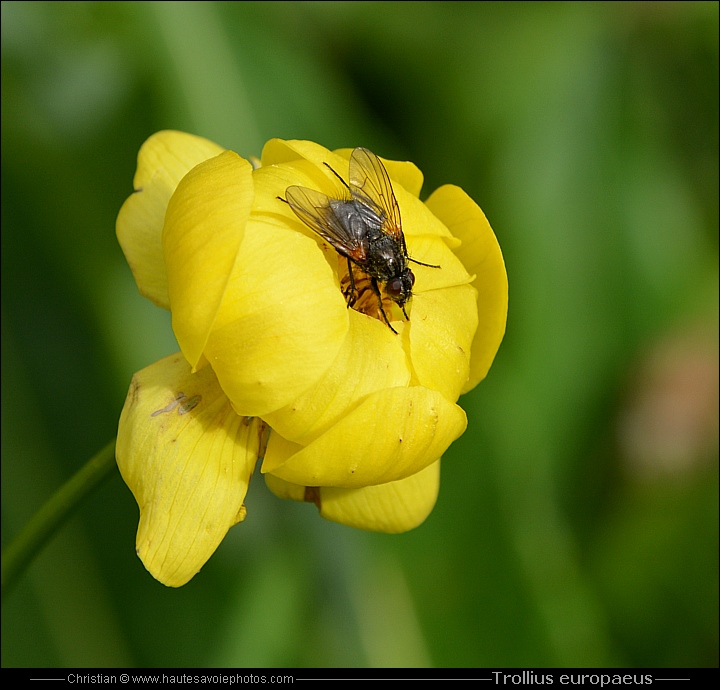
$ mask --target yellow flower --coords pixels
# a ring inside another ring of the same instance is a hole
[[[124,204],[117,219],[117,235],[142,294],[172,313],[173,328],[181,350],[135,374],[120,420],[117,447],[118,464],[141,509],[136,549],[152,575],[168,586],[185,585],[210,557],[230,527],[245,518],[244,498],[258,455],[268,487],[279,497],[316,503],[322,517],[363,529],[397,533],[419,526],[433,508],[438,493],[440,456],[466,428],[466,416],[455,401],[485,377],[504,333],[507,305],[507,279],[498,243],[480,208],[457,186],[442,186],[424,203],[418,199],[423,176],[412,163],[384,161],[399,206],[409,257],[441,268],[411,264],[416,279],[406,321],[393,301],[382,300],[395,333],[382,320],[377,301],[361,271],[353,272],[359,296],[352,309],[347,309],[347,263],[282,201],[289,186],[301,185],[337,199],[339,181],[327,165],[346,179],[351,149],[332,152],[312,142],[272,140],[265,145],[260,167],[202,138],[167,130],[151,137],[140,150],[133,194]]]

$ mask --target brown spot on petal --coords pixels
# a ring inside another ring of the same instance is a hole
[[[197,395],[181,403],[178,408],[178,414],[183,415],[190,411],[198,405],[202,401],[202,396]]]
[[[196,395],[188,399],[188,396],[182,392],[178,392],[173,400],[165,407],[151,413],[151,417],[155,417],[161,414],[169,413],[176,409],[179,415],[183,415],[190,411],[200,403],[202,399],[202,395]]]
[[[260,419],[258,426],[258,451],[257,456],[259,460],[264,459],[271,431],[271,427]]]
[[[311,502],[315,504],[320,511],[321,507],[321,502],[320,487],[305,487],[304,500],[306,502]]]
[[[188,397],[182,392],[178,392],[173,400],[165,407],[155,411],[151,413],[151,417],[154,417],[164,413],[172,412],[181,402]]]
[[[130,387],[128,395],[131,399],[131,404],[136,405],[138,401],[139,397],[139,392],[140,386],[134,375],[131,381]]]

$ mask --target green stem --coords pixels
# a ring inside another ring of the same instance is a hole
[[[6,595],[34,558],[80,504],[111,472],[116,467],[115,458],[115,440],[113,440],[88,461],[86,465],[82,468],[53,495],[22,530],[2,553],[1,581],[2,597]]]

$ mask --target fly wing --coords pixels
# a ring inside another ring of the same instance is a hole
[[[366,148],[358,147],[351,154],[349,166],[349,186],[354,199],[371,206],[383,220],[383,230],[399,242],[403,242],[403,238],[400,213],[389,176],[384,166],[378,157]]]
[[[286,191],[285,197],[287,202],[299,219],[329,243],[339,254],[359,262],[365,258],[365,248],[356,236],[351,233],[340,221],[332,205],[343,202],[333,200],[322,192],[308,188],[297,186],[289,186]]]

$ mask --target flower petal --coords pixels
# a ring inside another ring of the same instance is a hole
[[[508,298],[507,276],[501,251],[496,238],[482,210],[462,189],[453,185],[445,185],[434,192],[426,203],[428,207],[463,244],[455,251],[469,273],[477,275],[472,284],[478,291],[478,327],[473,340],[469,379],[462,392],[469,391],[486,376],[504,335],[506,325]]]
[[[183,353],[194,369],[199,361],[225,292],[244,234],[245,226],[251,210],[254,196],[251,164],[233,152],[227,151],[218,156],[199,164],[182,179],[168,205],[163,234],[163,244],[168,280],[168,291],[172,312],[173,329]]]
[[[367,395],[379,390],[407,385],[410,379],[410,373],[400,339],[382,322],[349,309],[350,329],[335,360],[319,381],[289,405],[262,417],[277,433],[289,440],[306,445],[326,431]]]
[[[262,469],[263,473],[272,473],[285,481],[306,486],[333,486],[345,488],[356,488],[399,480],[417,473],[439,458],[450,444],[461,435],[468,423],[462,408],[448,402],[439,392],[419,387],[393,388],[373,393],[323,435],[303,448],[287,441],[277,434],[271,434]]]
[[[186,583],[195,575],[216,549],[231,526],[245,518],[243,502],[258,454],[258,420],[249,422],[236,415],[209,367],[193,375],[182,354],[177,353],[161,360],[137,373],[133,378],[120,419],[116,451],[118,465],[124,480],[132,491],[140,508],[140,521],[137,536],[137,552],[146,567],[154,577],[167,586],[178,587]]]
[[[448,288],[420,293],[413,298],[412,316],[408,330],[412,365],[419,384],[441,392],[448,401],[456,401],[468,379],[470,368],[471,347],[478,322],[477,295],[475,288],[470,285],[461,285]]]
[[[165,264],[162,248],[162,231],[168,202],[179,182],[189,170],[199,163],[221,153],[224,149],[203,138],[176,131],[161,131],[150,137],[142,146],[138,155],[138,165],[133,184],[135,191],[124,203],[119,213],[116,224],[116,233],[141,294],[161,307],[169,309]]]
[[[421,471],[404,479],[383,484],[355,489],[346,489],[331,487],[306,487],[287,482],[272,474],[264,474],[267,486],[279,498],[305,502],[312,502],[316,504],[323,518],[360,529],[395,534],[405,532],[418,526],[425,520],[434,507],[439,490],[440,470],[440,459]]]
[[[258,216],[253,215],[245,230],[245,235],[225,296],[204,352],[239,415],[260,416],[287,405],[320,379],[335,359],[348,331],[348,312],[335,275],[314,240],[291,229],[282,217]]]
[[[285,500],[293,500],[299,502],[305,502],[308,493],[307,487],[287,482],[279,478],[272,474],[265,474],[264,477],[267,487],[278,497]]]
[[[346,179],[348,174],[348,161],[320,145],[310,141],[300,140],[293,140],[271,139],[265,144],[262,154],[262,166],[267,166],[293,162],[302,159],[309,161],[322,170],[326,169],[325,162]]]
[[[355,489],[347,489],[331,487],[322,487],[318,489],[320,515],[326,519],[360,529],[395,534],[405,532],[419,526],[431,512],[436,502],[439,490],[440,474],[440,459],[419,472],[403,479],[389,483]]]
[[[393,187],[400,210],[403,233],[407,238],[419,235],[433,235],[443,238],[449,247],[454,248],[460,244],[441,220],[428,210],[425,204],[408,192],[402,186]]]

